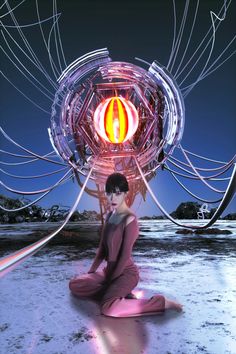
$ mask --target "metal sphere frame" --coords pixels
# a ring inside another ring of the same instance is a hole
[[[103,185],[107,176],[115,170],[126,175],[129,181],[142,179],[132,157],[136,158],[146,176],[153,173],[160,165],[158,158],[160,152],[164,150],[166,160],[179,143],[183,134],[184,124],[184,101],[177,85],[169,73],[154,61],[147,70],[130,63],[112,61],[106,48],[86,54],[67,67],[58,80],[60,85],[56,93],[52,109],[51,125],[49,129],[50,139],[55,150],[62,159],[83,175],[87,175],[95,156],[99,156],[99,161],[90,178]],[[94,111],[103,100],[112,96],[123,97],[133,103],[138,111],[140,120],[138,130],[128,142],[121,144],[114,144],[108,143],[97,134],[93,121]]]
[[[137,58],[142,67],[131,63],[112,61],[106,48],[95,50],[80,57],[68,65],[64,53],[58,24],[59,16],[55,0],[51,17],[42,20],[37,10],[37,21],[29,25],[20,25],[14,13],[14,9],[7,0],[0,9],[6,12],[1,23],[3,44],[2,51],[7,58],[33,87],[48,100],[51,111],[32,99],[8,77],[7,73],[1,72],[2,76],[27,99],[39,109],[51,116],[51,125],[48,132],[54,150],[44,155],[37,154],[13,140],[1,127],[0,132],[5,139],[25,153],[17,154],[9,151],[1,150],[2,155],[23,159],[23,162],[11,162],[1,161],[1,164],[12,166],[26,165],[40,161],[59,166],[56,170],[38,175],[20,175],[11,173],[4,168],[0,170],[8,177],[20,180],[35,180],[63,173],[56,183],[46,188],[30,191],[15,189],[1,181],[1,186],[8,191],[23,196],[36,195],[36,199],[29,202],[22,202],[22,206],[12,209],[0,204],[3,212],[15,212],[31,207],[59,186],[75,178],[81,188],[67,216],[58,228],[42,239],[12,254],[0,259],[0,276],[2,276],[47,244],[66,224],[76,209],[84,192],[99,199],[102,218],[108,207],[103,192],[104,183],[108,174],[116,171],[126,174],[130,184],[129,204],[132,205],[136,195],[141,194],[144,198],[148,190],[157,206],[167,218],[178,226],[194,229],[203,229],[209,227],[217,220],[233,198],[236,188],[236,154],[227,162],[207,158],[187,150],[181,144],[185,121],[184,100],[191,91],[198,83],[216,70],[236,52],[232,50],[222,58],[232,44],[236,36],[226,46],[217,58],[211,61],[216,40],[216,31],[226,18],[230,1],[225,1],[217,13],[210,11],[211,27],[186,63],[184,60],[193,31],[195,19],[190,30],[186,48],[179,63],[176,60],[183,34],[186,15],[184,11],[178,35],[174,37],[168,62],[165,67],[154,60],[153,64]],[[151,188],[148,182],[158,173],[158,169],[170,174],[178,185],[192,197],[204,203],[198,214],[202,220],[208,204],[218,204],[212,217],[208,221],[201,220],[198,224],[186,224],[174,219],[164,208]],[[95,110],[102,101],[109,97],[122,97],[130,101],[137,110],[139,118],[139,125],[133,136],[123,143],[117,144],[110,143],[101,138],[94,125],[93,118]],[[44,66],[28,41],[22,27],[30,28],[39,25],[49,64],[49,69]],[[188,179],[200,182],[217,195],[214,199],[209,200],[202,196],[194,194],[183,182]],[[188,77],[209,46],[211,44],[206,61],[193,82]],[[192,157],[218,166],[207,168],[193,165]],[[48,37],[44,33],[43,25],[52,22]],[[87,185],[89,179],[94,181],[97,189],[90,189]],[[5,15],[9,15],[13,25],[4,24]],[[25,59],[26,63],[19,62],[17,48]],[[52,54],[51,42],[53,37],[57,55]],[[218,182],[225,182],[225,187],[220,189],[214,185]],[[28,59],[35,68],[35,73],[28,69]],[[182,158],[177,158],[173,155],[178,150]],[[231,176],[223,177],[231,169]],[[195,18],[197,15],[198,4],[195,10]]]

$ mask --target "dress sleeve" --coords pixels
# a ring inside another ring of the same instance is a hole
[[[136,218],[128,224],[124,229],[123,239],[122,246],[119,256],[119,258],[117,262],[113,272],[111,276],[111,280],[112,280],[116,278],[121,275],[127,263],[127,261],[129,261],[132,254],[133,245],[138,237],[139,233],[138,223]]]

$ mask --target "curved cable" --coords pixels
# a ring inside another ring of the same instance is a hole
[[[218,69],[220,67],[234,55],[235,55],[236,51],[235,49],[231,54],[220,63],[213,69],[209,71],[207,69],[207,73],[204,74],[201,80],[205,79],[208,76]]]
[[[207,228],[213,224],[223,212],[230,202],[234,196],[236,188],[236,164],[234,165],[234,169],[229,183],[225,193],[221,202],[210,220],[204,225],[193,225],[183,224],[174,219],[162,206],[157,199],[149,185],[135,156],[134,155],[134,159],[138,168],[140,174],[146,187],[157,206],[162,212],[165,216],[175,224],[179,226],[191,229],[202,229]]]
[[[50,76],[39,60],[37,56],[30,45],[24,34],[22,30],[18,27],[19,25],[14,15],[15,14],[11,12],[11,17],[13,21],[17,28],[17,30],[26,47],[31,55],[34,61],[40,69],[50,84],[56,89],[56,87],[55,83]],[[9,11],[10,10],[11,10],[9,3],[7,1],[6,5]]]
[[[11,188],[5,184],[1,181],[0,180],[0,185],[1,185],[6,189],[11,192],[16,194],[27,195],[34,195],[43,193],[51,190],[57,186],[57,183],[47,188],[41,189],[42,190],[30,191],[26,191],[16,190],[12,188]],[[64,176],[65,177],[69,173],[71,172],[71,168]]]
[[[1,4],[0,9],[1,10],[4,6],[8,0],[6,0],[2,3],[4,4]],[[16,5],[19,6],[19,5],[20,4]],[[22,0],[24,1],[26,0]]]
[[[151,63],[147,62],[147,61],[138,57],[135,57],[135,60],[139,61],[149,66],[151,66]]]
[[[173,165],[178,168],[182,171],[186,172],[190,175],[195,177],[191,177],[193,179],[200,179],[196,176],[198,175],[194,173],[181,166],[169,159],[169,162]],[[190,178],[190,176],[188,177]]]
[[[181,187],[189,194],[196,199],[205,203],[212,204],[220,202],[222,199],[223,198],[219,198],[218,200],[207,200],[200,197],[193,193],[185,186],[184,185],[175,175],[174,173],[170,171],[170,172],[172,176]],[[168,168],[168,165],[167,166]]]
[[[13,140],[2,128],[3,127],[0,127],[0,131],[7,140],[11,142],[15,145],[22,149],[24,151],[30,154],[31,154],[41,160],[42,160],[56,164],[64,166],[66,166],[66,164],[58,162],[48,159],[43,156],[37,154],[25,148],[21,145]],[[47,156],[46,154],[45,156]]]
[[[48,36],[47,45],[48,51],[51,52],[51,39],[52,33],[55,33],[55,29],[56,23],[55,20],[52,25]],[[56,79],[60,76],[58,68],[56,66],[56,70],[58,74],[58,76],[56,73],[54,69],[53,70],[53,66],[52,68],[53,72]]]
[[[230,179],[230,177],[222,178],[217,178],[217,177],[222,175],[228,171],[231,167],[234,164],[232,163],[227,166],[224,167],[224,170],[221,171],[213,175],[203,176],[202,177],[203,179],[208,180],[213,180],[217,181]],[[174,162],[170,159],[169,158],[169,162],[175,166],[176,167],[192,175],[192,176],[196,176],[197,175],[187,170],[181,166]],[[197,177],[190,177],[193,179],[200,179]]]
[[[67,64],[63,48],[62,41],[61,42],[60,27],[58,21],[57,22],[57,26],[56,24],[58,36],[60,48],[62,56],[64,62],[64,66],[67,67]],[[57,1],[55,0],[54,3],[55,9],[55,13],[57,13]]]
[[[20,162],[9,162],[1,161],[0,159],[0,164],[10,166],[15,166],[24,165],[35,162],[41,160],[38,158],[36,158],[31,160]],[[44,157],[48,155],[43,155],[43,157]]]
[[[36,26],[41,24],[47,22],[55,17],[60,16],[58,15],[62,15],[60,13],[58,14],[52,15],[52,16],[40,21],[28,24],[15,26],[11,25],[5,25],[4,23],[4,27],[7,28],[17,29],[18,28],[26,28]],[[1,23],[0,26],[3,26]],[[1,15],[0,17],[1,19]]]
[[[209,188],[214,191],[218,193],[222,193],[222,195],[225,191],[220,190],[215,188],[205,181],[204,179],[198,172],[195,168],[190,160],[187,155],[182,148],[180,144],[179,146],[183,154],[193,170],[199,178],[203,183],[204,184]]]
[[[204,157],[195,153],[188,151],[190,150],[184,149],[183,149],[185,152],[191,155],[207,161],[216,163],[221,164],[227,165],[226,164],[228,163],[226,162],[220,161]],[[179,146],[178,147],[179,149]]]
[[[33,179],[47,177],[60,172],[64,171],[69,168],[68,167],[64,167],[64,168],[54,171],[46,173],[40,175],[26,176],[22,176],[11,174],[6,171],[2,169],[0,169],[0,171],[6,175],[7,175],[14,178],[21,179]]]
[[[212,24],[200,43],[197,48],[178,74],[175,78],[176,79],[183,73],[185,69],[191,62],[194,58],[197,53],[202,46],[206,39],[208,35],[211,32],[212,28]],[[210,38],[198,58],[195,62],[193,66],[195,67],[195,66],[202,56],[206,50],[211,41],[212,37],[212,35],[211,34]],[[220,16],[223,9],[224,12],[225,8],[225,4],[223,4],[223,5],[219,11],[218,16]],[[218,28],[221,23],[220,21],[216,26],[215,30],[216,32]],[[230,1],[228,6],[230,5]],[[227,10],[228,7],[225,9]]]
[[[63,223],[54,231],[47,236],[40,240],[12,254],[2,258],[0,261],[0,278],[4,275],[9,271],[14,269],[17,265],[35,253],[49,242],[54,236],[58,234],[66,224],[76,209],[86,186],[96,162],[96,160],[94,160],[93,164],[88,174],[77,198],[75,202]]]
[[[208,169],[204,168],[196,167],[195,166],[196,170],[209,172],[212,171],[217,171],[223,169],[227,166],[231,166],[234,163],[236,156],[235,154],[232,159],[226,164],[223,166],[215,168]],[[190,165],[172,156],[168,158],[171,160],[173,160],[180,163],[181,164],[187,167],[190,167]]]
[[[41,195],[41,196],[27,204],[26,204],[21,207],[13,209],[9,209],[4,207],[5,206],[0,205],[0,209],[1,209],[7,212],[16,212],[24,209],[27,208],[36,203],[42,199],[54,189],[58,186],[66,182],[72,178],[73,176],[73,174],[69,175],[71,176],[66,177],[67,174],[65,174],[52,188]]]
[[[0,152],[11,156],[23,158],[30,158],[33,156],[31,155],[23,155],[14,153],[4,150],[0,149]]]
[[[45,46],[47,51],[49,60],[51,67],[52,70],[55,77],[56,78],[58,77],[59,73],[59,72],[54,61],[50,51],[47,45],[46,39],[44,33],[43,28],[41,24],[40,14],[39,11],[38,0],[36,0],[36,9],[37,15],[39,22],[39,26],[40,30],[43,40]],[[57,71],[57,75],[55,71],[55,69]],[[53,15],[53,19],[54,17],[56,15]]]
[[[190,88],[189,88],[187,92],[185,90],[185,96],[196,86],[199,81],[201,81],[204,75],[205,71],[207,71],[207,66],[209,62],[214,48],[215,42],[216,29],[214,19],[213,21],[213,16],[215,16],[215,18],[221,22],[225,20],[226,16],[227,9],[226,6],[226,0],[224,2],[225,11],[224,9],[224,13],[222,18],[221,18],[212,11],[210,11],[210,14],[212,23],[213,33],[212,38],[212,42],[209,54],[203,68],[197,78],[192,84]],[[182,81],[179,86],[181,87],[182,83],[184,82],[194,68],[195,64],[194,65],[189,72]]]
[[[57,28],[58,20],[55,20],[54,23],[55,23],[54,30],[54,38],[56,50],[57,55],[57,59],[60,69],[61,73],[63,71],[61,63],[61,61],[58,48],[57,35],[57,30],[56,32]],[[53,0],[53,11],[54,15],[56,13],[55,0]]]
[[[172,0],[173,6],[174,23],[174,30],[172,44],[171,51],[168,62],[166,66],[167,70],[171,62],[174,52],[176,37],[176,13],[175,0]]]
[[[2,23],[2,25],[7,34],[17,47],[36,68],[36,69],[40,71],[40,73],[43,73],[41,68],[39,67],[38,66],[32,58],[28,55],[26,51],[22,49],[22,48],[19,44],[14,38],[11,34],[6,28]],[[54,94],[54,91],[50,91],[44,86],[46,91],[49,93]],[[54,90],[58,89],[57,88],[56,84],[54,84],[53,87]]]
[[[168,165],[164,165],[164,169],[165,169],[173,173],[182,177],[189,178],[187,179],[199,180],[199,178],[198,177],[194,177],[192,176],[186,175],[177,171],[173,170],[169,167],[166,166]],[[205,177],[204,178],[204,179],[208,179],[216,181],[225,181],[230,180],[230,177],[222,178]]]
[[[49,101],[53,102],[54,95],[34,76],[23,64],[16,55],[11,48],[3,32],[2,30],[1,33],[8,48],[17,62],[18,62],[20,66],[22,66],[26,73],[22,70],[10,56],[4,49],[1,45],[1,48],[3,52],[6,56],[21,74],[38,90],[47,98],[49,99]],[[51,94],[51,97],[45,92],[46,91],[50,93],[48,94]],[[41,86],[45,91],[44,91],[38,86]],[[34,79],[37,83],[37,84],[33,82]],[[30,78],[30,77],[33,79],[32,81]]]
[[[179,49],[182,39],[186,22],[189,5],[189,0],[188,0],[186,1],[185,2],[185,6],[183,15],[180,27],[179,32],[177,36],[177,38],[174,49],[174,55],[170,69],[168,69],[171,73],[175,64],[176,59]]]
[[[8,11],[8,12],[1,16],[0,17],[1,18],[2,18],[8,15],[12,12],[23,3],[27,0],[23,0],[13,8]],[[2,4],[1,8],[5,5],[7,4],[8,0],[7,0]]]
[[[38,108],[45,113],[50,115],[50,112],[45,110],[45,109],[40,106],[35,102],[31,99],[24,93],[14,84],[13,83],[1,70],[0,73],[14,88],[20,93],[30,102]]]
[[[236,50],[234,51],[223,60],[217,65],[215,67],[214,66],[219,60],[227,50],[235,39],[236,37],[235,35],[232,39],[224,49],[221,53],[207,69],[198,81],[199,82],[206,78],[206,77],[212,73],[225,63],[228,60],[236,53]],[[187,90],[192,87],[193,83],[181,88],[181,92],[187,91]],[[214,67],[213,69],[211,70],[212,67]],[[189,92],[185,92],[187,93]]]
[[[181,60],[176,71],[173,75],[174,79],[178,73],[178,71],[179,71],[186,54],[187,51],[191,40],[193,31],[195,24],[197,16],[199,5],[199,0],[197,0],[196,8],[195,10],[194,17],[192,25],[189,36],[188,35],[188,40]]]
[[[23,155],[14,153],[4,150],[0,149],[0,153],[1,152],[8,155],[16,157],[25,158],[30,158],[34,155],[29,154],[27,155]],[[49,153],[43,156],[59,157],[58,156],[55,152],[54,150]]]

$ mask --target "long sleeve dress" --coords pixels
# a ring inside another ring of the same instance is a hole
[[[139,279],[139,274],[138,269],[132,258],[132,249],[139,233],[138,225],[136,217],[126,226],[127,217],[133,214],[129,214],[124,217],[119,224],[115,224],[106,222],[102,235],[98,250],[94,261],[91,267],[90,273],[85,274],[70,281],[69,286],[72,293],[77,296],[85,297],[98,295],[101,300],[101,312],[105,315],[115,317],[128,317],[152,314],[157,314],[163,312],[165,308],[165,298],[161,295],[154,296],[150,299],[128,299],[124,298],[137,286]],[[107,261],[107,265],[102,272],[97,272],[96,270],[104,259]]]

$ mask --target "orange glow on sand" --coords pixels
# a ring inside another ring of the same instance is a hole
[[[94,113],[94,122],[95,128],[100,137],[111,143],[117,144],[125,142],[133,136],[137,129],[139,120],[138,117],[138,113],[134,105],[129,101],[121,97],[111,97],[100,103],[96,109]]]

